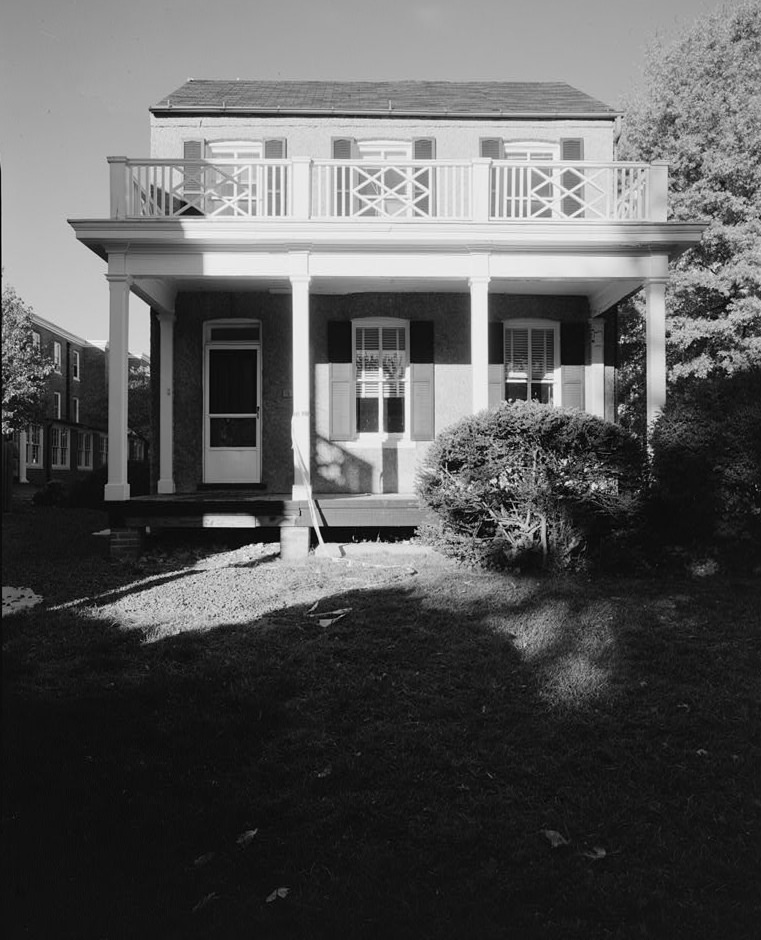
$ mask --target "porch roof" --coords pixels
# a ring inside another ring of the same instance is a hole
[[[614,119],[619,113],[608,105],[563,82],[342,81],[212,80],[191,79],[150,108],[153,114],[165,116],[186,112],[205,114],[264,114],[381,116],[392,117],[409,116],[481,118],[501,118],[510,117]]]

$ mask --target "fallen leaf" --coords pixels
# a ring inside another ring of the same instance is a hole
[[[270,895],[266,899],[266,903],[271,903],[279,899],[284,899],[288,894],[290,890],[288,887],[281,887],[272,891]]]
[[[240,834],[236,840],[237,845],[242,848],[246,848],[255,838],[259,830],[258,829],[248,830]]]
[[[215,856],[216,852],[209,852],[197,857],[194,861],[194,866],[198,868],[203,867],[213,860]]]
[[[599,846],[595,846],[588,850],[582,852],[582,855],[592,860],[600,860],[606,857],[607,853],[605,849]]]
[[[710,752],[702,748],[696,751],[697,756],[708,756]]]
[[[200,911],[204,908],[210,903],[218,898],[217,892],[212,892],[201,899],[192,909],[192,913],[196,913]]]
[[[553,849],[569,845],[569,841],[559,832],[555,830],[544,829],[540,831],[550,843]]]

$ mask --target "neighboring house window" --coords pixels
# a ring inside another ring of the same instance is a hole
[[[32,339],[33,347],[38,350],[41,348],[41,336],[39,332],[33,331],[32,335]]]
[[[145,452],[145,446],[144,442],[141,438],[131,435],[128,441],[128,445],[129,459],[135,461],[140,461],[144,460]]]
[[[43,433],[41,425],[30,425],[27,430],[26,459],[27,466],[41,467],[43,454]]]
[[[365,437],[417,440],[432,440],[434,436],[434,344],[433,321],[410,321],[384,318],[347,321],[329,321],[328,326],[328,359],[330,363],[330,440],[349,441]]]
[[[53,363],[54,371],[61,374],[62,368],[62,347],[60,342],[54,340],[53,347]]]
[[[108,454],[108,437],[105,435],[99,435],[99,462],[101,466],[105,466],[107,464]]]
[[[78,397],[72,397],[72,419],[74,423],[80,423],[80,401]]]
[[[62,416],[62,398],[61,393],[57,392],[53,392],[53,404],[54,418],[57,420],[61,420]]]
[[[69,432],[68,428],[58,427],[54,426],[51,430],[51,467],[58,469],[68,469],[69,465]]]
[[[75,350],[72,353],[72,379],[76,381],[81,381],[81,370],[80,353]]]
[[[77,463],[78,469],[87,470],[92,469],[92,451],[93,438],[92,433],[88,432],[78,434]]]
[[[356,410],[356,427],[359,434],[367,433],[404,434],[406,426],[408,324],[404,323],[395,324],[391,321],[356,321],[354,327]]]

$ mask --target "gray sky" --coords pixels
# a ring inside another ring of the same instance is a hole
[[[657,33],[670,39],[707,11],[738,5],[742,0],[516,0],[335,0],[323,3],[296,0],[4,0],[0,14],[0,158],[2,162],[2,260],[5,278],[38,314],[89,340],[108,338],[108,297],[104,263],[77,242],[66,219],[106,217],[109,207],[107,155],[147,156],[149,152],[149,107],[191,77],[226,79],[397,79],[565,81],[614,106],[639,77],[643,50]],[[135,353],[148,350],[148,315],[146,306],[133,298],[129,346]]]

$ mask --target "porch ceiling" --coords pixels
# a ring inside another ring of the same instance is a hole
[[[642,281],[633,279],[578,278],[570,279],[492,278],[488,285],[491,294],[550,296],[583,296],[588,298],[593,313],[599,313],[640,288]],[[313,277],[310,282],[309,293],[317,295],[342,295],[360,293],[469,293],[468,280],[463,278],[418,278],[346,277]],[[291,286],[288,278],[263,278],[213,277],[204,276],[195,278],[172,278],[160,279],[161,283],[175,295],[181,292],[274,293],[291,294]],[[150,304],[154,284],[137,277],[135,281],[136,292]]]

